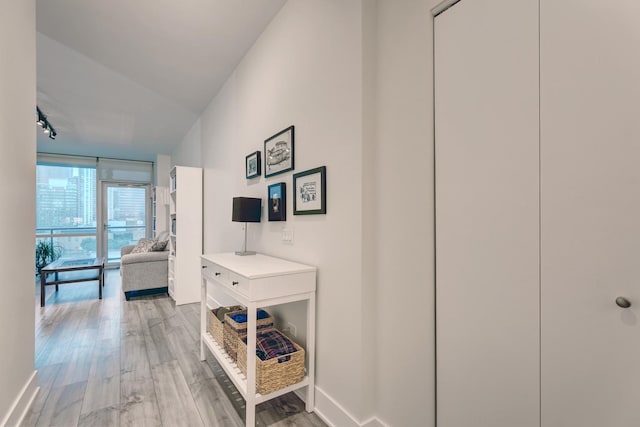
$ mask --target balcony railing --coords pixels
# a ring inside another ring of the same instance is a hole
[[[91,258],[97,256],[97,229],[94,227],[50,227],[36,229],[36,242],[40,240],[47,240],[54,245],[62,248],[62,257],[72,259]],[[108,262],[119,262],[121,247],[131,244],[135,244],[140,238],[144,238],[146,233],[146,226],[142,225],[134,226],[109,226],[107,232]]]
[[[40,228],[36,229],[36,242],[40,240],[48,240],[51,244],[61,248],[62,257],[67,258],[88,258],[95,257],[97,252],[96,235],[96,227],[52,227],[50,228]]]

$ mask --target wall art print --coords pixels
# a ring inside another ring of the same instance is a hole
[[[257,177],[261,175],[261,154],[260,150],[250,154],[246,156],[245,167],[246,165],[246,178],[249,179]]]
[[[286,184],[282,181],[281,183],[273,184],[268,186],[268,221],[286,221]]]
[[[298,173],[293,175],[294,199],[294,215],[319,214],[326,214],[326,167],[322,166],[317,168]]]
[[[269,138],[264,141],[264,147],[265,167],[264,174],[265,178],[289,171],[294,169],[294,126],[290,126]]]

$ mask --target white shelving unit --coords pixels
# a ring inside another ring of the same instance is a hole
[[[152,213],[152,236],[156,236],[157,235],[156,231],[157,221],[157,186],[152,189],[151,201]]]
[[[169,294],[178,305],[196,302],[200,301],[200,272],[199,258],[202,254],[202,168],[176,166],[170,172],[169,203],[169,213],[170,251],[168,265],[168,282]]]
[[[152,226],[153,236],[156,237],[162,232],[167,230],[167,224],[168,212],[167,207],[169,203],[169,192],[167,187],[157,186],[152,189]]]
[[[255,405],[295,390],[306,387],[306,411],[312,412],[315,405],[315,309],[316,267],[301,264],[260,254],[252,256],[237,256],[232,253],[202,255],[201,306],[201,361],[206,359],[205,346],[209,349],[232,381],[246,402],[246,426],[255,426]],[[306,374],[301,382],[265,395],[257,394],[255,381],[256,375],[256,311],[258,307],[263,308],[295,301],[307,301],[307,311]],[[248,311],[247,328],[247,375],[242,374],[238,367],[207,330],[208,313],[211,308],[208,304],[207,283],[211,284],[216,295],[221,294],[247,307]]]

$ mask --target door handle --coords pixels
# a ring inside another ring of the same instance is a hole
[[[619,297],[617,298],[616,298],[615,302],[620,308],[624,308],[625,309],[630,307],[631,306],[631,302],[629,300],[624,297]]]

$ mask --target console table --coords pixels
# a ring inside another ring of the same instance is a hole
[[[314,267],[260,254],[249,256],[238,256],[233,253],[207,254],[201,257],[202,274],[201,293],[201,343],[200,356],[202,361],[206,359],[205,346],[209,349],[232,381],[246,402],[246,426],[255,426],[255,405],[306,386],[306,410],[311,413],[314,407],[315,327],[315,308],[316,268]],[[306,374],[301,382],[266,395],[256,394],[256,311],[258,307],[263,308],[296,301],[307,301]],[[246,378],[233,361],[207,330],[208,310],[224,304],[216,300],[213,308],[208,305],[207,283],[211,284],[214,290],[247,307],[248,324],[247,329],[247,373]]]

